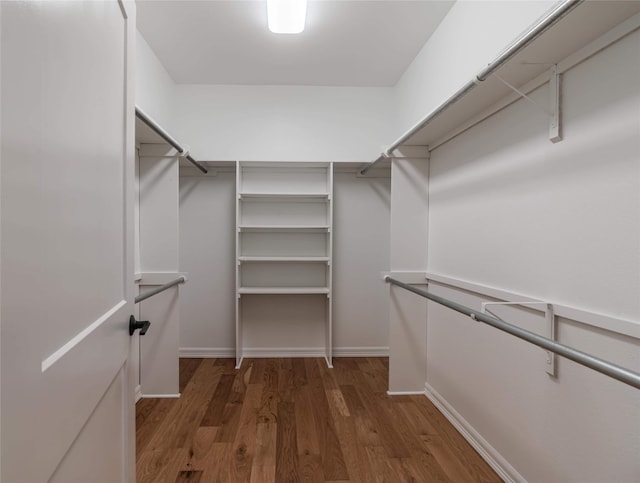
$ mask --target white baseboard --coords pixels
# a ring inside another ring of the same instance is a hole
[[[315,358],[325,357],[326,353],[324,347],[298,347],[294,348],[284,347],[278,347],[252,348],[244,347],[242,353],[243,358]]]
[[[427,383],[425,383],[425,395],[461,434],[501,478],[507,483],[527,483],[526,479],[515,470],[502,455],[485,440],[449,403],[432,387]]]
[[[389,350],[388,346],[384,346],[378,347],[375,346],[371,347],[333,347],[333,357],[389,357]]]
[[[417,395],[425,395],[425,391],[387,391],[387,395],[392,396]]]
[[[135,389],[135,402],[137,403],[142,397],[141,386],[138,384]]]
[[[143,394],[142,393],[141,398],[180,398],[181,394],[177,393],[178,394]]]
[[[243,353],[243,358],[309,357],[325,357],[325,352],[324,348],[281,348],[244,348]],[[179,357],[184,358],[235,358],[235,349],[231,348],[225,348],[187,347],[179,349]],[[335,347],[333,350],[333,357],[388,357],[389,352],[388,347]]]
[[[218,348],[196,347],[179,348],[179,358],[235,358],[235,348]]]

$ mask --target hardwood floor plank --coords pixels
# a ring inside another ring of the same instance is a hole
[[[224,408],[222,417],[218,431],[214,440],[219,443],[233,443],[237,431],[239,426],[242,407],[242,405],[234,402],[226,404]]]
[[[211,390],[212,383],[216,385],[221,376],[221,369],[217,367],[209,360],[204,360],[198,368],[185,388],[182,397],[176,400],[167,414],[163,423],[155,433],[147,447],[152,449],[157,448],[184,448],[195,434],[205,411],[214,393]]]
[[[324,386],[326,390],[338,390],[339,388],[335,375],[335,370],[328,367],[323,359],[319,359],[316,361],[316,365],[320,373],[321,378]]]
[[[233,459],[233,448],[231,443],[221,443],[217,442],[212,445],[210,452],[207,457],[206,466],[203,472],[202,482],[223,483],[234,483],[232,471]]]
[[[218,358],[213,360],[215,365],[223,369],[223,374],[230,375],[235,375],[236,371],[235,366],[235,360],[228,358]]]
[[[188,458],[187,451],[181,448],[175,449],[158,448],[153,450],[143,453],[138,461],[136,469],[137,474],[136,478],[138,483],[174,483],[176,479],[181,467],[185,465]]]
[[[167,415],[177,403],[177,400],[172,398],[144,398],[139,400],[136,406],[136,453],[138,455],[147,450],[148,445],[160,427],[161,428]]]
[[[474,477],[467,466],[462,466],[457,463],[457,456],[448,448],[443,445],[441,438],[436,435],[423,437],[425,444],[438,462],[439,465],[452,481],[478,481],[478,479]]]
[[[408,421],[413,428],[415,433],[420,436],[425,435],[434,435],[438,432],[430,421],[418,408],[414,401],[409,402],[402,402],[396,403],[395,407],[404,417],[406,421]]]
[[[363,403],[353,385],[340,385],[340,390],[349,410],[349,413],[352,415],[358,414],[364,411],[365,407]]]
[[[236,372],[229,397],[228,402],[242,404],[243,400],[251,375],[253,367],[253,361],[245,361],[240,369]]]
[[[278,386],[278,398],[279,402],[293,402],[294,377],[293,370],[292,359],[279,359]]]
[[[202,477],[203,471],[180,471],[174,483],[200,483]]]
[[[423,412],[433,425],[437,432],[436,445],[430,447],[434,455],[440,454],[444,461],[445,455],[449,455],[452,459],[447,459],[447,465],[451,466],[451,461],[464,461],[464,471],[470,474],[471,481],[476,481],[488,483],[492,483],[501,480],[491,468],[480,456],[437,408],[425,397],[416,399],[416,407]],[[439,461],[444,470],[443,461]],[[453,463],[453,466],[457,467],[459,463]],[[440,448],[444,452],[438,452]]]
[[[227,404],[235,376],[229,374],[225,374],[221,376],[213,394],[209,405],[200,423],[200,426],[220,426],[222,422],[224,410]]]
[[[368,413],[365,412],[361,414],[357,414],[354,418],[354,423],[356,430],[356,435],[360,444],[367,446],[382,446],[381,436],[377,426]]]
[[[374,479],[372,481],[379,483],[393,483],[402,481],[398,477],[394,468],[392,467],[389,456],[383,447],[377,446],[365,446],[365,451],[367,455],[368,463],[373,470]]]
[[[262,383],[259,384],[248,384],[245,399],[240,415],[238,429],[233,442],[234,456],[234,469],[233,474],[235,481],[242,482],[249,482],[251,478],[251,472],[256,443],[257,419],[257,414],[260,403],[263,385]]]
[[[251,373],[250,378],[248,382],[250,384],[263,383],[264,379],[264,373],[266,365],[266,359],[250,359],[253,366]]]
[[[315,359],[306,364],[307,372],[309,379],[309,387],[311,391],[311,396],[314,403],[313,413],[316,430],[320,447],[320,451],[325,477],[330,480],[348,479],[348,474],[337,435],[334,422],[329,407],[326,396],[322,367],[326,365],[323,359]]]
[[[198,368],[202,363],[204,359],[198,358],[183,358],[179,360],[179,391],[182,393]]]
[[[416,471],[429,481],[438,482],[446,482],[450,481],[448,476],[433,453],[431,448],[425,442],[423,437],[427,437],[437,434],[431,425],[416,408],[414,403],[411,401],[394,403],[395,408],[404,421],[403,428],[403,432],[410,431],[417,437],[411,439],[411,444],[410,449],[415,465]]]
[[[297,358],[292,360],[293,384],[296,388],[307,385],[308,383],[306,368],[303,358]]]
[[[189,460],[186,465],[186,470],[196,471],[205,469],[207,465],[207,459],[214,443],[218,427],[198,427],[189,447]]]
[[[345,400],[340,389],[332,389],[330,390],[325,390],[330,409],[334,419],[341,417],[346,417],[351,416]]]
[[[261,402],[258,414],[258,421],[261,423],[277,423],[278,386],[278,375],[279,365],[277,359],[268,359],[265,365],[263,373],[263,390],[261,398]]]
[[[252,483],[270,483],[275,482],[276,472],[276,450],[277,428],[276,423],[258,423],[256,433],[256,441],[255,452],[252,465],[251,480]]]
[[[367,461],[367,456],[363,446],[358,439],[355,424],[355,418],[351,417],[340,417],[335,421],[337,434],[340,441],[341,447],[350,481],[357,483],[366,483],[374,479]]]
[[[289,482],[295,482],[300,481],[300,477],[295,424],[295,416],[294,403],[290,402],[282,401],[278,403],[277,424],[276,453],[276,481]]]
[[[307,455],[311,454],[320,455],[320,449],[316,427],[314,420],[313,408],[314,406],[310,391],[308,386],[305,385],[294,390],[294,404],[298,453],[300,455]]]
[[[361,370],[361,373],[373,392],[378,393],[386,393],[388,384],[388,374],[382,374],[378,365],[372,363],[370,358],[363,358],[357,362]]]
[[[380,441],[390,457],[399,458],[405,458],[410,457],[410,453],[403,439],[394,426],[391,417],[390,412],[386,406],[388,402],[385,395],[378,393],[366,398],[366,394],[361,394],[361,398],[371,418],[371,420],[375,425],[375,430],[380,436]]]
[[[413,481],[423,483],[496,483],[501,480],[425,396],[390,396],[385,392],[389,366],[384,358],[347,358],[334,360],[334,369],[328,369],[324,359],[246,359],[238,371],[231,359],[181,360],[181,399],[141,400],[137,406],[137,482],[260,483],[320,482],[389,483]]]
[[[325,483],[325,478],[323,472],[321,458],[319,454],[305,454],[299,456],[299,463],[298,461],[299,468],[300,482],[309,483]],[[294,481],[292,480],[284,480],[287,481]]]

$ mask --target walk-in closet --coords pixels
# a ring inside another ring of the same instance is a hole
[[[638,483],[640,471],[640,0],[201,0],[15,1],[0,2],[0,482],[5,483],[192,483],[397,482]]]

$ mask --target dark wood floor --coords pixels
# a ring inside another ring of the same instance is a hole
[[[390,396],[386,395],[388,376],[388,360],[384,358],[340,358],[334,360],[334,369],[328,369],[323,359],[265,359],[245,360],[241,369],[236,371],[232,359],[181,359],[180,364],[180,399],[142,399],[137,404],[137,482],[253,482],[257,483],[280,482],[497,482],[502,481],[429,401],[423,396]]]

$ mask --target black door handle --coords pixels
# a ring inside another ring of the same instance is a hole
[[[135,317],[131,314],[129,321],[129,333],[131,337],[134,334],[135,330],[140,329],[140,335],[145,335],[150,326],[151,325],[149,321],[136,321]]]

